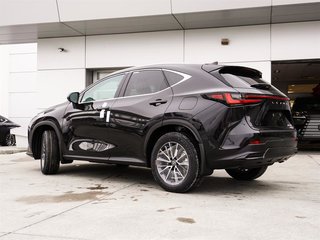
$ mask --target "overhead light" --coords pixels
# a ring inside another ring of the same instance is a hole
[[[57,49],[61,52],[67,52],[65,48],[59,48]]]

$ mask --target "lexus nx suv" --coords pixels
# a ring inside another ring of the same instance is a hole
[[[74,92],[67,97],[68,101],[50,108],[38,114],[29,125],[29,154],[35,159],[40,159],[40,166],[43,174],[57,174],[60,164],[70,163],[74,160],[82,160],[91,162],[150,167],[154,178],[163,189],[174,192],[185,192],[198,185],[202,177],[213,173],[213,169],[225,169],[230,176],[238,180],[252,180],[261,176],[269,166],[277,162],[283,162],[297,152],[297,138],[292,119],[288,97],[269,84],[263,81],[259,71],[249,68],[233,66],[221,66],[214,64],[194,65],[180,64],[175,65],[157,65],[125,69],[112,74],[93,84],[80,93]]]

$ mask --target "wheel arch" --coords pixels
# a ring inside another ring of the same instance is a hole
[[[41,141],[43,132],[47,130],[54,130],[55,133],[58,139],[60,158],[61,161],[63,158],[62,150],[63,148],[62,134],[57,125],[53,119],[48,119],[35,124],[31,133],[30,142],[30,146],[34,159],[40,159],[41,155]]]
[[[146,158],[147,162],[147,166],[151,166],[151,155],[153,147],[157,140],[164,134],[170,132],[180,132],[186,134],[191,140],[194,144],[196,148],[199,157],[200,165],[200,171],[201,175],[207,175],[212,173],[212,170],[208,170],[206,164],[205,152],[202,139],[198,131],[195,126],[193,126],[190,122],[181,120],[164,120],[162,124],[159,124],[150,129],[147,135],[144,146],[144,151]]]

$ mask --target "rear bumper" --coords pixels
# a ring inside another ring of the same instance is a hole
[[[212,169],[216,169],[239,168],[239,167],[248,168],[270,165],[274,164],[276,162],[282,162],[286,160],[297,153],[297,141],[296,134],[295,130],[285,132],[279,135],[279,132],[265,132],[258,134],[254,136],[260,138],[262,143],[258,144],[248,144],[238,148],[232,149],[221,149],[217,150],[215,155],[211,155],[211,156],[207,161],[208,166]]]
[[[243,152],[241,156],[238,154],[233,155],[226,158],[217,159],[210,161],[210,168],[215,169],[240,168],[238,167],[246,168],[250,168],[262,166],[271,165],[277,162],[283,162],[289,158],[297,153],[297,148],[295,147],[287,148],[289,147],[279,147],[275,148],[267,148],[262,152],[258,151],[250,151],[249,148],[247,152]]]

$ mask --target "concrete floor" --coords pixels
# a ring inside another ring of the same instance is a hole
[[[149,169],[131,167],[124,170],[114,166],[82,162],[77,162],[70,165],[63,165],[59,174],[54,176],[43,176],[39,170],[39,162],[33,160],[22,153],[0,156],[0,240],[19,239],[27,240],[32,239],[140,239],[241,239],[245,240],[256,239],[301,239],[305,240],[320,239],[320,152],[305,152],[299,154],[282,164],[274,164],[259,180],[252,182],[238,182],[232,179],[223,171],[216,171],[211,177],[206,177],[200,187],[188,194],[174,194],[163,191],[154,181]]]

